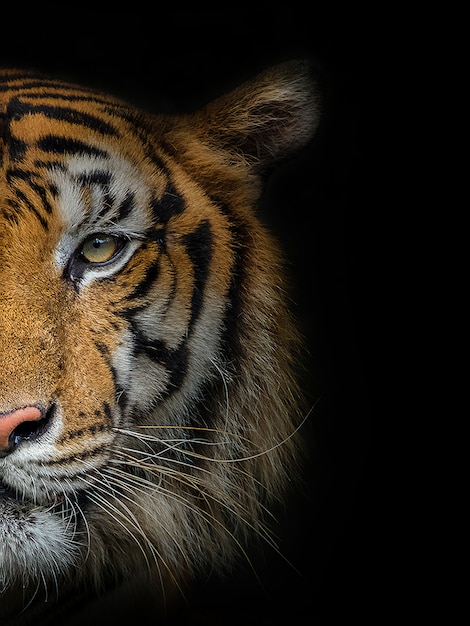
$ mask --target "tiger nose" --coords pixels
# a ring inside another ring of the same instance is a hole
[[[35,438],[44,431],[43,422],[44,412],[35,406],[28,406],[6,413],[0,413],[0,457],[5,455],[13,450],[23,440]]]

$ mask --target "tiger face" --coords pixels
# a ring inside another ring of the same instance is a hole
[[[279,495],[295,464],[299,444],[294,434],[302,416],[294,368],[298,340],[287,309],[279,250],[254,213],[265,171],[281,158],[305,145],[314,132],[318,118],[318,93],[305,64],[295,62],[275,67],[193,114],[169,116],[152,115],[104,94],[19,70],[0,71],[0,592],[0,605],[7,615],[54,594],[58,601],[68,589],[105,589],[143,570],[163,588],[176,587],[205,567],[223,568],[241,552],[245,536],[256,534],[271,542],[262,511]]]

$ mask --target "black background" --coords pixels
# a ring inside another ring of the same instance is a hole
[[[373,346],[376,341],[375,269],[370,234],[373,221],[362,134],[366,121],[365,86],[375,79],[370,74],[372,52],[367,47],[365,15],[304,3],[301,9],[291,2],[254,9],[228,5],[222,9],[154,9],[143,12],[79,12],[75,6],[64,16],[26,13],[20,27],[6,15],[2,20],[1,65],[34,68],[100,88],[154,111],[175,112],[193,109],[273,63],[297,57],[309,58],[325,77],[326,89],[323,119],[317,137],[301,155],[282,166],[270,177],[259,213],[279,237],[290,263],[291,285],[295,309],[310,355],[304,385],[313,403],[321,393],[311,417],[309,461],[305,471],[306,489],[291,499],[284,517],[281,549],[300,574],[272,555],[259,558],[259,573],[266,595],[248,571],[241,571],[223,583],[210,582],[198,589],[200,623],[214,624],[281,624],[289,616],[296,625],[304,618],[345,615],[360,617],[383,611],[385,537],[377,503],[381,487],[374,460],[377,426],[382,419],[372,398]]]

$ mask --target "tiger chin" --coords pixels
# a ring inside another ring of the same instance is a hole
[[[167,604],[206,570],[227,571],[233,561],[245,555],[246,542],[254,535],[272,545],[268,510],[283,494],[295,472],[301,444],[296,433],[305,414],[295,375],[299,340],[289,312],[281,256],[277,245],[255,214],[266,173],[279,161],[308,144],[319,122],[320,93],[306,62],[295,61],[275,66],[194,113],[171,116],[150,114],[105,94],[23,70],[0,70],[0,617],[33,621],[61,606],[74,606],[133,581],[146,580],[157,606]]]

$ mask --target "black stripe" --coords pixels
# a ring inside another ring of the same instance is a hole
[[[54,119],[59,121],[83,126],[104,135],[118,136],[118,133],[114,127],[96,116],[67,107],[61,106],[53,106],[44,104],[40,105],[33,105],[22,101],[15,97],[10,100],[7,110],[8,116],[14,120],[18,120],[27,115],[34,114],[39,114],[43,115],[49,119]]]
[[[94,171],[83,174],[77,177],[77,181],[82,185],[91,186],[93,185],[99,187],[102,195],[101,201],[102,207],[98,213],[94,216],[94,222],[97,222],[109,213],[114,212],[114,199],[110,191],[110,184],[112,177],[109,172],[102,170],[94,170]]]
[[[207,428],[217,427],[217,419],[220,413],[220,378],[205,380],[200,388],[199,396],[192,405],[191,409],[188,413],[189,421],[189,425],[196,428],[202,427]],[[198,446],[193,440],[187,443],[196,451]]]
[[[32,88],[43,87],[43,90],[36,92],[29,92],[23,91],[24,85],[20,86],[16,91],[21,91],[21,97],[30,100],[58,100],[68,102],[77,102],[97,104],[102,106],[104,111],[110,115],[114,115],[116,110],[123,110],[126,105],[122,102],[110,102],[109,98],[111,97],[98,91],[94,91],[84,87],[68,84],[52,83],[48,84],[32,85]],[[65,93],[68,91],[73,91],[78,92],[75,94]]]
[[[51,205],[47,196],[46,190],[40,185],[34,182],[31,182],[30,187],[37,193],[41,199],[43,207],[48,214],[52,214],[53,209]]]
[[[176,391],[180,387],[184,380],[187,372],[188,362],[188,350],[187,341],[185,340],[176,348],[172,349],[167,347],[161,340],[147,338],[140,330],[134,322],[131,322],[134,341],[134,356],[144,355],[149,358],[152,362],[162,365],[168,370],[170,376],[168,386],[165,393],[160,398],[160,400],[167,397]]]
[[[22,160],[27,150],[27,144],[19,139],[13,137],[11,133],[10,122],[10,117],[7,110],[6,112],[1,114],[0,119],[0,137],[8,148],[10,161],[13,162]]]
[[[68,169],[63,163],[59,163],[52,160],[34,159],[34,166],[40,169],[45,169],[48,171],[55,171],[53,172],[60,171],[68,174]],[[52,185],[49,185],[49,189],[52,189]]]
[[[223,202],[219,202],[217,198],[211,198],[211,200],[228,220],[228,228],[231,233],[235,258],[231,274],[231,278],[228,296],[228,305],[226,309],[223,326],[225,330],[222,339],[222,349],[228,363],[236,370],[240,357],[244,354],[245,349],[241,341],[240,325],[243,319],[242,312],[243,308],[242,293],[242,286],[246,279],[247,267],[247,255],[252,246],[247,226],[239,221],[228,206]]]
[[[84,173],[78,176],[77,180],[80,184],[89,185],[96,184],[105,187],[109,186],[112,177],[110,173],[106,171],[102,170],[95,170],[93,171]]]
[[[135,356],[142,354],[146,356],[152,361],[161,364],[166,365],[167,358],[169,350],[161,340],[157,339],[151,339],[145,336],[138,326],[137,322],[133,319],[129,319],[130,324],[133,337],[133,347]]]
[[[134,203],[135,197],[133,193],[129,191],[126,195],[124,199],[119,205],[117,209],[118,217],[118,221],[122,220],[129,216],[134,207]]]
[[[103,343],[98,341],[94,341],[94,343],[99,352],[109,361],[109,357],[110,353],[109,348],[106,344]]]
[[[10,210],[5,207],[0,209],[0,214],[2,218],[9,222],[11,225],[18,226],[20,222],[20,216],[17,211]]]
[[[13,169],[9,169],[6,174],[6,178],[9,183],[13,181],[13,179],[20,179],[28,182],[30,187],[38,194],[42,202],[43,206],[45,210],[48,214],[52,214],[52,207],[47,197],[47,193],[45,188],[36,182],[31,179],[37,176],[37,173],[20,169],[21,168],[15,168]]]
[[[191,302],[191,315],[189,325],[189,332],[200,314],[203,303],[205,287],[209,273],[209,268],[213,253],[213,239],[211,227],[209,221],[205,220],[199,224],[195,231],[183,237],[183,241],[194,268],[194,281],[193,292]]]
[[[111,102],[107,95],[97,91],[71,84],[53,82],[47,83],[39,83],[26,83],[18,85],[13,85],[4,87],[0,83],[0,92],[5,91],[11,91],[19,94],[13,97],[21,97],[28,100],[59,100],[62,102],[76,103],[74,102],[96,104],[100,106],[102,111],[111,116],[118,116],[125,120],[124,111],[128,111],[124,102]],[[29,89],[39,89],[41,90],[37,92],[30,92]],[[75,94],[67,93],[67,91],[73,91],[78,92]]]
[[[102,98],[101,103],[106,104],[110,104],[102,93],[98,90],[88,87],[82,87],[73,83],[63,82],[48,78],[35,75],[20,75],[2,77],[0,73],[0,75],[0,91],[22,92],[34,89],[41,90],[35,94],[23,93],[24,96],[30,98],[37,97],[35,98],[53,97],[54,92],[48,93],[43,90],[57,90],[59,98],[67,99],[67,96],[61,92],[73,91],[82,93],[86,96],[90,95],[90,100],[93,100],[93,94]]]
[[[170,219],[170,218],[183,212],[185,208],[185,204],[183,198],[179,195],[174,186],[170,181],[167,187],[161,198],[159,199],[154,198],[151,202],[151,206],[152,212],[158,222],[166,224]]]
[[[45,152],[56,154],[80,154],[90,156],[96,156],[106,158],[108,157],[108,153],[89,144],[82,141],[54,135],[47,135],[37,142],[38,147]]]
[[[186,375],[188,366],[188,348],[187,343],[185,340],[179,347],[173,350],[169,351],[167,358],[167,367],[170,371],[169,387],[166,394],[169,395],[181,387]]]
[[[94,224],[98,222],[107,215],[114,212],[114,198],[110,191],[109,187],[106,186],[102,188],[102,202],[103,206],[102,208],[93,220]]]
[[[159,274],[160,270],[160,256],[158,256],[150,265],[146,273],[145,279],[140,282],[135,288],[132,293],[125,299],[141,298],[145,297],[155,282]]]
[[[109,427],[105,424],[97,424],[66,433],[59,439],[60,443],[72,440],[76,438],[82,437],[86,434],[94,435],[99,432],[105,432]],[[97,417],[99,417],[102,415],[100,411],[96,411]],[[84,413],[82,417],[85,417]]]
[[[110,406],[107,402],[103,402],[103,409],[106,417],[110,422],[112,419],[112,412]]]
[[[18,190],[15,190],[15,194],[23,204],[30,212],[34,214],[41,224],[46,231],[48,228],[48,223],[46,219],[40,214],[36,208],[22,191]],[[7,199],[7,204],[18,211],[21,211],[23,207],[18,200],[14,199]]]
[[[102,455],[104,451],[104,447],[100,446],[99,447],[89,450],[84,451],[80,453],[76,452],[70,456],[56,460],[52,459],[47,461],[41,461],[41,464],[56,467],[65,467],[69,466],[71,462],[90,459],[96,456]],[[82,476],[89,476],[88,470],[85,470],[74,473],[74,480],[78,480]],[[55,477],[59,480],[62,478],[69,478],[69,473],[67,472],[62,476]]]
[[[34,174],[30,171],[24,170],[20,168],[14,168],[12,169],[8,169],[6,173],[6,178],[9,183],[15,178],[18,178],[22,180],[30,181]]]
[[[114,366],[110,364],[109,365],[109,369],[113,380],[113,384],[114,386],[116,391],[115,395],[117,398],[120,392],[124,391],[119,386],[117,380],[118,374]]]
[[[17,162],[23,160],[27,150],[27,143],[12,137],[10,138],[9,145],[9,156],[11,162]]]
[[[24,81],[29,80],[36,80],[38,77],[34,73],[25,71],[21,71],[17,73],[12,73],[2,74],[0,71],[0,90],[4,91],[12,89],[17,89],[17,85],[9,85],[9,83],[19,81],[23,81],[21,85],[26,84]]]

